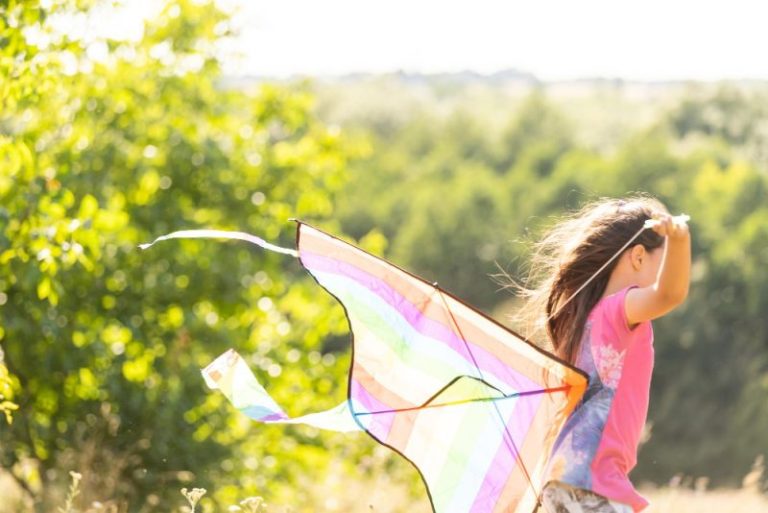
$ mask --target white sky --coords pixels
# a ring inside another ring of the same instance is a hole
[[[750,78],[768,80],[768,1],[758,0],[525,0],[383,0],[220,0],[241,6],[235,22],[242,32],[237,46],[243,59],[229,62],[226,70],[235,74],[286,77],[294,74],[327,75],[354,72],[384,72],[398,70],[428,72],[458,71],[468,69],[488,73],[509,67],[529,72],[545,80],[598,77],[644,80],[690,79],[707,80]],[[134,10],[146,9],[147,0],[125,0]]]

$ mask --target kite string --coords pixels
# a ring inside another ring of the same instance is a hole
[[[547,317],[544,322],[533,331],[527,338],[533,340],[537,334],[545,328],[549,321],[558,315],[571,300],[572,300],[608,266],[612,262],[633,242],[639,237],[644,230],[652,225],[647,222],[616,252],[574,292],[560,305],[556,309],[556,310]]]
[[[608,260],[588,279],[561,305],[546,319],[548,321],[555,317],[566,305],[594,279],[633,242],[634,242],[647,227],[643,226]]]
[[[615,259],[646,229],[659,225],[660,221],[656,219],[647,219],[642,227],[608,260],[583,284],[561,305],[557,308],[555,312],[548,316],[544,325],[553,318],[582,290],[594,279]],[[682,214],[677,216],[672,217],[673,222],[678,223],[686,223],[690,220],[690,216],[686,214]],[[540,325],[539,330],[542,328]]]

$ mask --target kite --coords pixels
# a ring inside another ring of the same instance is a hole
[[[301,423],[338,431],[363,431],[410,461],[422,476],[434,513],[532,513],[538,506],[540,493],[545,483],[550,450],[566,419],[579,403],[587,387],[587,374],[531,343],[439,287],[357,247],[298,220],[296,250],[280,248],[246,233],[203,230],[175,232],[155,240],[189,237],[220,237],[250,241],[267,249],[296,257],[316,281],[342,304],[349,322],[352,344],[352,360],[348,377],[347,400],[333,409],[292,419],[273,401],[235,350],[227,351],[202,370],[209,387],[220,390],[236,408],[254,420],[269,423]]]

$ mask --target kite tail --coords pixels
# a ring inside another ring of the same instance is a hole
[[[256,378],[241,356],[230,348],[202,370],[203,379],[210,388],[220,390],[236,409],[252,419],[264,423],[303,424],[318,428],[341,432],[362,431],[361,427],[355,420],[346,401],[332,409],[295,418],[290,418],[269,395]]]
[[[245,241],[259,246],[267,250],[291,256],[297,258],[299,253],[295,250],[274,245],[259,237],[243,232],[205,229],[198,230],[183,230],[174,232],[159,237],[150,243],[140,244],[139,247],[144,251],[158,242],[171,239],[196,238],[219,238]]]
[[[347,401],[329,410],[296,418],[290,418],[269,395],[259,382],[238,353],[231,349],[221,355],[201,371],[209,388],[220,390],[233,405],[244,414],[254,420],[265,423],[304,424],[319,428],[341,432],[362,431],[361,425],[357,423]],[[246,241],[267,250],[291,256],[297,258],[300,254],[295,250],[274,245],[259,237],[243,232],[204,229],[200,230],[181,230],[159,237],[150,243],[138,245],[144,250],[161,241],[173,239],[198,238],[202,239],[217,238]]]

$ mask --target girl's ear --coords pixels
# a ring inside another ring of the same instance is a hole
[[[633,269],[636,271],[640,270],[644,259],[647,258],[646,251],[642,244],[637,244],[632,247],[629,253],[630,257],[630,261]]]

